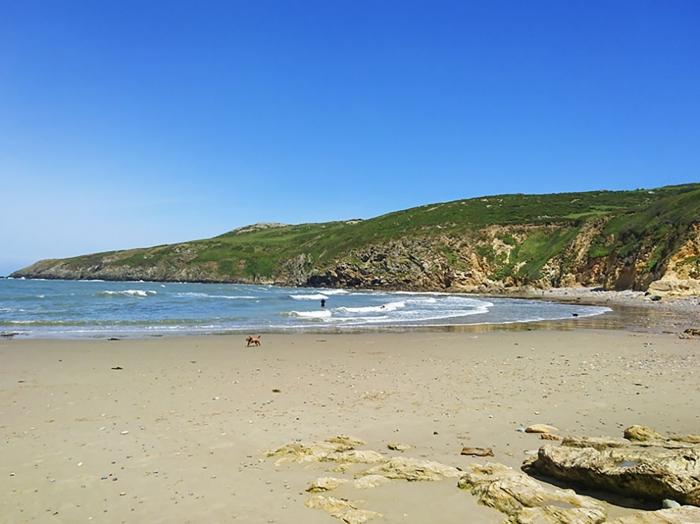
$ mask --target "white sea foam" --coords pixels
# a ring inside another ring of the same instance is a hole
[[[324,288],[321,292],[325,295],[342,295],[349,294],[350,292],[346,290],[342,289],[328,289]]]
[[[143,298],[149,296],[156,295],[158,292],[151,290],[129,289],[130,290],[115,291],[107,290],[100,292],[101,295],[110,296],[130,296]]]
[[[318,293],[320,294],[305,294],[293,295],[289,295],[291,299],[298,300],[318,300],[327,299],[328,297],[327,295]]]
[[[348,316],[344,317],[338,316],[333,316],[330,320],[340,323],[345,324],[355,324],[360,325],[366,323],[372,323],[392,321],[393,317],[386,315],[376,315],[374,316]]]
[[[349,313],[360,313],[383,312],[387,312],[394,311],[398,309],[406,308],[406,301],[398,301],[396,302],[391,302],[384,304],[376,306],[350,307],[340,307],[336,308],[337,311]]]
[[[205,293],[197,292],[180,292],[175,294],[175,296],[180,297],[212,298],[228,299],[230,300],[245,299],[250,300],[260,298],[255,296],[245,295],[213,295]]]
[[[422,325],[427,321],[444,320],[488,313],[488,308],[475,308],[471,310],[434,310],[430,311],[426,310],[416,311],[401,311],[389,316],[357,317],[347,317],[342,320],[348,320],[342,325],[351,325],[378,324],[382,323],[391,324],[395,323],[400,324],[413,323],[417,325]],[[333,317],[332,321],[341,320],[341,318]]]
[[[325,310],[318,311],[290,311],[288,315],[301,318],[314,319],[329,319],[332,315],[331,311]]]
[[[427,304],[433,304],[437,303],[437,299],[432,297],[425,297],[427,298],[422,298],[408,299],[404,301],[408,304],[420,304],[418,305]]]

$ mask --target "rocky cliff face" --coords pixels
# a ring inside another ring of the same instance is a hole
[[[659,294],[700,294],[700,185],[631,192],[607,192],[536,196],[517,195],[459,201],[398,212],[369,220],[290,226],[271,224],[249,226],[212,239],[149,248],[110,252],[58,260],[44,260],[15,273],[14,277],[80,279],[274,283],[287,285],[479,292],[504,292],[525,287],[543,288],[581,286],[599,286],[609,289],[649,290]]]
[[[310,274],[306,283],[314,286],[367,287],[373,288],[475,292],[505,292],[525,287],[541,288],[586,286],[620,290],[628,289],[643,290],[650,289],[655,293],[677,295],[700,294],[700,226],[694,227],[691,235],[679,250],[674,252],[663,266],[655,269],[648,264],[656,247],[650,244],[626,256],[615,253],[597,259],[590,255],[591,243],[605,223],[599,221],[587,225],[574,233],[550,226],[542,228],[521,226],[488,228],[471,238],[442,237],[434,239],[406,240],[371,246],[354,251],[336,263]],[[545,237],[551,235],[572,236],[560,250],[543,255],[548,258],[538,271],[532,269],[535,255],[521,249],[534,237]],[[514,239],[512,243],[503,242],[503,237]]]
[[[688,295],[700,295],[700,224],[695,224],[692,228],[690,234],[685,242],[670,258],[661,278],[651,283],[649,287],[650,291],[663,294]]]

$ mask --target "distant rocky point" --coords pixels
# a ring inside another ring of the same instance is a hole
[[[336,287],[475,292],[507,292],[524,288],[597,287],[608,290],[648,290],[656,295],[700,295],[700,183],[630,191],[601,191],[539,195],[498,195],[422,206],[369,219],[293,225],[263,223],[242,227],[210,239],[152,247],[92,254],[64,259],[44,260],[13,273],[13,277],[79,279],[264,283]]]
[[[281,223],[269,222],[267,223],[258,223],[250,225],[239,227],[231,231],[235,234],[240,234],[258,231],[268,229],[285,227],[288,225]]]

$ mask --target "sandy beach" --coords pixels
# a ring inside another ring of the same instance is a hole
[[[496,461],[516,468],[542,441],[517,429],[541,422],[557,426],[562,435],[619,435],[627,425],[644,424],[667,432],[697,432],[700,425],[700,340],[670,335],[611,330],[563,330],[434,332],[264,335],[261,349],[246,349],[239,335],[125,340],[5,340],[0,343],[0,518],[4,522],[339,522],[323,512],[305,507],[308,483],[330,472],[329,464],[278,464],[263,453],[294,440],[317,441],[339,434],[366,440],[366,447],[384,454],[409,456],[461,467],[471,462]],[[502,522],[503,515],[479,504],[450,479],[437,482],[393,482],[365,491],[342,485],[335,494],[384,515],[376,522]],[[462,446],[492,447],[496,456],[487,459],[460,456]],[[611,517],[630,513],[629,509],[608,504]],[[390,441],[412,446],[403,452],[386,449]]]

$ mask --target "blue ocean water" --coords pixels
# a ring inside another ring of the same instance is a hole
[[[215,333],[231,331],[304,330],[467,324],[493,324],[579,318],[606,313],[610,308],[556,303],[543,301],[444,294],[301,288],[255,285],[139,282],[71,281],[0,279],[0,331],[17,332],[34,337],[65,337],[145,336],[167,334]]]

